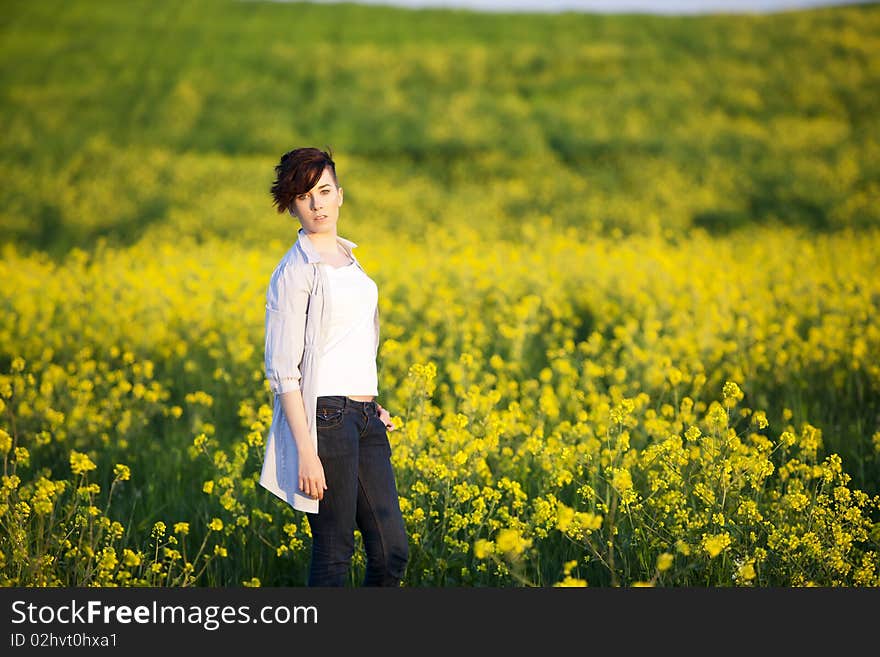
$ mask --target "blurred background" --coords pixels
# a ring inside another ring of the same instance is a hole
[[[292,145],[318,143],[336,149],[348,188],[351,222],[391,228],[418,240],[423,226],[464,211],[498,235],[514,230],[525,217],[547,214],[556,225],[640,233],[701,227],[713,232],[772,222],[824,230],[877,225],[877,68],[873,62],[875,5],[747,15],[667,16],[575,13],[509,14],[430,9],[416,11],[354,4],[249,2],[127,3],[7,3],[3,28],[3,136],[0,239],[54,253],[104,237],[125,243],[158,228],[197,235],[206,232],[260,242],[290,230],[267,210],[266,188],[277,156]],[[382,207],[369,200],[370,189],[395,188]]]

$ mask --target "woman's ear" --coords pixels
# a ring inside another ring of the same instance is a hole
[[[338,204],[340,207],[343,203],[343,190],[340,186],[338,189],[339,202]]]

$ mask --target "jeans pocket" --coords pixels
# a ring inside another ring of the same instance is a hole
[[[373,440],[374,444],[380,445],[385,453],[390,456],[392,452],[389,437],[389,433],[387,428],[383,421],[377,416],[371,416],[376,426],[375,432]]]
[[[340,408],[324,407],[319,407],[316,412],[316,416],[317,428],[322,429],[332,429],[337,427],[342,424],[344,412],[344,410]]]

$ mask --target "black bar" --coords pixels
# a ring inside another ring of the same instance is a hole
[[[555,646],[577,654],[600,645],[629,651],[639,646],[653,652],[665,647],[679,654],[701,645],[704,653],[739,645],[755,654],[767,654],[774,644],[788,653],[799,644],[815,650],[824,644],[837,654],[851,642],[854,648],[875,631],[880,589],[747,589],[731,588],[675,589],[547,588],[341,589],[273,588],[0,588],[1,653],[8,656],[27,650],[143,651],[178,652],[174,647],[204,650],[245,650],[250,653],[303,654],[302,650],[377,649],[400,654],[436,654],[439,649],[470,655],[478,648],[515,655],[535,650],[542,656]]]

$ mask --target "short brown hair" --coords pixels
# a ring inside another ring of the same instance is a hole
[[[311,147],[305,147],[291,150],[283,154],[279,163],[275,167],[276,178],[272,185],[270,192],[273,198],[273,204],[277,206],[277,213],[283,213],[293,207],[293,201],[298,195],[306,192],[312,188],[320,178],[325,168],[329,168],[335,183],[339,186],[331,151],[328,146],[326,151]]]

